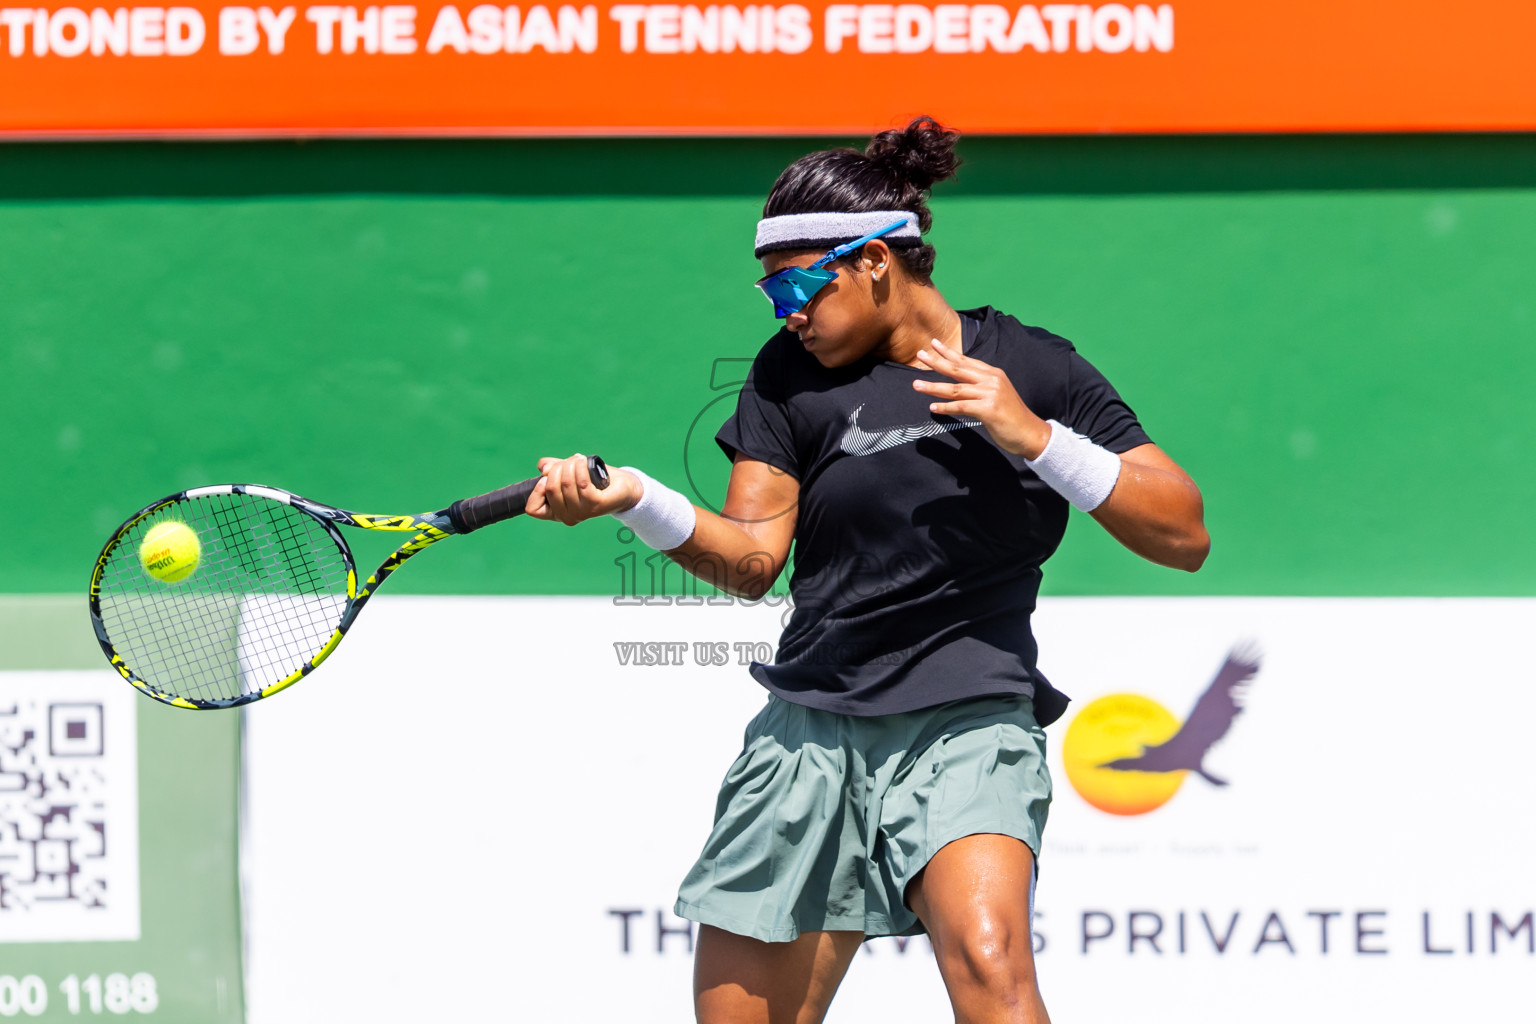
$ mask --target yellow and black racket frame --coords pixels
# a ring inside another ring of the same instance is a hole
[[[212,710],[239,707],[282,691],[313,671],[334,651],[366,603],[384,581],[408,559],[448,536],[467,533],[520,514],[539,479],[535,477],[473,498],[461,499],[443,510],[415,515],[376,515],[357,513],[317,502],[279,488],[255,484],[231,484],[207,486],[180,491],[145,506],[116,529],[100,551],[92,573],[89,589],[90,616],[95,635],[108,661],[125,680],[151,698],[183,709]],[[279,502],[310,516],[319,523],[334,542],[345,562],[347,583],[346,604],[331,636],[318,652],[285,677],[258,690],[231,698],[212,699],[192,698],[164,692],[135,672],[114,646],[103,621],[100,599],[102,578],[112,554],[134,526],[176,504],[208,496],[247,494]],[[412,537],[390,554],[359,588],[355,559],[338,526],[347,526],[376,531],[414,533]],[[596,487],[606,488],[610,480],[602,459],[588,456],[589,475]]]

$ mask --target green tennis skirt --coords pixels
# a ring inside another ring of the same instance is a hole
[[[1028,697],[1000,695],[965,700],[902,714],[861,718],[812,709],[773,697],[747,727],[743,750],[726,775],[718,799],[714,827],[700,857],[682,885],[675,911],[681,917],[766,941],[789,941],[806,931],[853,930],[870,936],[918,934],[925,930],[903,899],[906,886],[942,846],[970,834],[995,833],[1019,838],[1037,855],[1052,793],[1043,737]]]

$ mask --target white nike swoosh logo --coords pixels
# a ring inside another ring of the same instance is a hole
[[[969,416],[949,417],[943,422],[935,421],[923,424],[899,427],[873,432],[860,428],[857,421],[862,405],[850,413],[847,427],[840,440],[840,448],[846,454],[856,456],[869,455],[926,437],[930,437],[962,429],[982,427],[981,421]]]

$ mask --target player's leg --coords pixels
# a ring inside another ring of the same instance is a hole
[[[769,943],[703,924],[700,929],[695,957],[694,990],[696,1019],[701,1024],[818,1024],[824,1017],[837,988],[865,936],[859,931],[806,931],[793,941]]]
[[[1017,838],[994,834],[980,834],[963,837],[942,847],[907,888],[907,902],[927,928],[958,1024],[1048,1024],[1049,1019],[1037,987],[1030,921],[1029,895],[1034,859],[1029,847]]]

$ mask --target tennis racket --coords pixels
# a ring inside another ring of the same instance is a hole
[[[321,504],[277,488],[249,484],[200,487],[173,494],[142,509],[113,532],[96,561],[89,588],[91,618],[99,643],[112,665],[127,681],[152,698],[183,708],[214,709],[237,707],[280,692],[318,667],[338,645],[370,597],[402,563],[433,544],[522,514],[537,477],[421,515],[364,515]],[[194,552],[195,570],[173,583],[151,574],[155,527],[170,523],[185,524],[196,536],[195,548],[184,532],[174,530]],[[355,560],[338,527],[413,533],[358,587]],[[610,479],[601,458],[588,458],[589,477],[597,488],[607,488]]]

